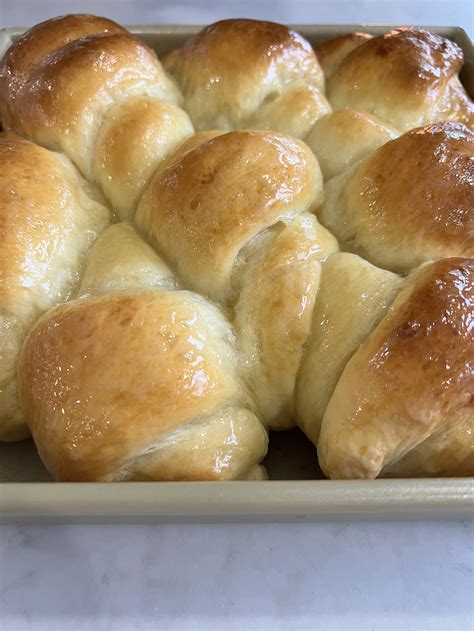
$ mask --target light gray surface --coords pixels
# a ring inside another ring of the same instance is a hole
[[[195,526],[0,526],[0,629],[4,630],[133,629],[273,630],[306,629],[395,630],[468,631],[474,627],[473,601],[474,533],[472,523],[412,523],[399,524],[251,525]],[[381,0],[329,2],[300,1],[186,2],[158,0],[131,2],[122,0],[77,2],[0,0],[0,27],[31,23],[55,14],[78,10],[104,13],[125,23],[178,23],[209,22],[219,18],[240,15],[292,22],[370,22],[458,24],[473,34],[472,2],[463,0],[385,2]]]
[[[333,0],[318,2],[314,0],[183,0],[96,0],[0,0],[0,24],[4,27],[32,24],[52,16],[75,11],[100,13],[125,24],[203,24],[229,17],[250,17],[292,23],[312,23],[317,24],[340,23],[365,23],[454,25],[463,26],[473,35],[473,3],[469,0]]]
[[[472,524],[420,524],[267,525],[175,526],[148,527],[144,526],[79,526],[16,528],[0,527],[0,562],[3,568],[2,591],[2,611],[5,623],[4,630],[33,629],[64,631],[71,629],[129,631],[134,629],[248,631],[329,630],[469,631],[472,627]]]

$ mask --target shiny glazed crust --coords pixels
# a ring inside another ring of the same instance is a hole
[[[413,130],[383,145],[360,165],[329,181],[324,204],[318,214],[323,224],[335,233],[345,247],[362,255],[378,266],[397,272],[404,273],[429,260],[452,256],[474,257],[474,215],[472,186],[473,180],[474,132],[460,123],[445,122]]]
[[[16,387],[16,365],[22,342],[32,324],[45,311],[61,301],[69,298],[79,284],[84,255],[109,221],[109,211],[92,197],[90,188],[66,159],[29,142],[11,136],[7,137],[0,135],[0,349],[0,440],[17,440],[28,436],[28,429],[18,406]]]
[[[172,52],[164,60],[165,67],[176,79],[185,97],[185,106],[197,130],[218,129],[226,130],[251,128],[275,130],[302,137],[306,134],[319,116],[329,112],[330,108],[324,97],[324,78],[315,54],[309,43],[294,31],[282,25],[264,21],[237,19],[232,19],[215,23],[205,28],[187,42],[183,48]]]
[[[422,29],[404,27],[370,39],[352,49],[348,46],[348,53],[338,64],[328,79],[327,92],[331,106],[335,109],[349,107],[370,113],[403,132],[412,128],[442,120],[452,120],[473,124],[473,105],[459,82],[458,75],[463,63],[462,50],[453,42]]]
[[[474,377],[472,367],[473,356],[474,260],[451,258],[425,266],[409,277],[384,318],[347,363],[324,415],[318,447],[319,462],[324,472],[331,478],[374,478],[386,467],[402,459],[436,431],[448,431],[457,423],[469,423],[472,430],[473,413]],[[452,464],[455,471],[458,464],[454,458]],[[418,455],[423,457],[423,449],[419,447]],[[445,463],[440,472],[449,470]]]
[[[266,451],[266,434],[255,416],[242,399],[235,371],[231,329],[220,313],[199,296],[185,292],[139,292],[104,296],[69,302],[50,312],[33,328],[23,348],[19,370],[19,386],[22,405],[44,462],[58,480],[186,479],[224,479],[238,476],[258,462]],[[208,432],[201,447],[197,441],[186,441],[186,433],[193,431],[195,425],[199,433]],[[193,451],[203,451],[201,461]]]
[[[319,204],[322,198],[322,178],[315,157],[302,142],[279,134],[263,132],[232,132],[214,136],[188,151],[185,146],[159,170],[143,197],[136,215],[137,225],[166,257],[176,265],[179,274],[190,287],[216,300],[225,300],[231,292],[230,276],[236,259],[243,246],[265,229],[279,222],[289,221],[300,213],[310,210]]]
[[[463,56],[455,44],[421,29],[401,28],[377,38],[358,32],[321,43],[314,52],[308,42],[286,26],[251,20],[227,20],[207,27],[161,62],[145,44],[108,19],[79,15],[50,20],[29,31],[11,48],[0,68],[0,112],[4,125],[59,154],[6,134],[0,142],[0,222],[3,234],[0,411],[0,439],[23,438],[27,430],[16,397],[17,376],[22,409],[46,466],[58,480],[168,480],[263,479],[268,429],[288,429],[298,424],[317,446],[322,467],[329,478],[474,474],[472,394],[473,151],[472,106],[457,78]],[[100,188],[111,208],[114,224],[106,228],[110,217],[95,186]],[[325,99],[323,68],[331,104]],[[68,160],[86,175],[87,185]]]
[[[173,81],[167,76],[154,52],[124,29],[109,20],[87,15],[69,15],[45,22],[25,33],[7,52],[0,66],[0,114],[5,128],[15,130],[47,148],[64,152],[79,168],[87,178],[98,182],[123,219],[131,219],[139,195],[147,180],[146,166],[151,170],[193,130],[188,116],[177,107],[183,99]],[[120,136],[123,129],[134,139],[137,147],[124,150]],[[161,146],[156,156],[151,154],[150,148]],[[153,113],[164,123],[159,128]],[[125,173],[127,177],[123,183],[120,179]],[[108,179],[109,171],[113,181]]]

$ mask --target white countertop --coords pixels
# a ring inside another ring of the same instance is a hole
[[[30,629],[51,631],[121,629],[246,630],[399,630],[462,631],[474,629],[474,528],[472,523],[414,523],[401,523],[115,526],[0,526],[0,630],[7,631]],[[101,13],[124,23],[205,23],[231,16],[264,17],[283,22],[305,23],[378,22],[414,24],[461,25],[473,35],[473,3],[469,0],[426,0],[422,1],[344,0],[331,2],[264,0],[242,0],[238,2],[159,0],[82,0],[0,0],[0,26],[29,25],[54,15],[74,11]]]
[[[264,630],[392,630],[469,631],[473,625],[473,524],[454,523],[417,523],[271,525],[59,526],[0,527],[0,605],[2,630],[35,629],[58,631],[81,628],[87,631],[147,629],[243,631]]]

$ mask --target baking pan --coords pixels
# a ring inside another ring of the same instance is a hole
[[[129,523],[136,522],[222,522],[255,521],[307,521],[363,519],[465,519],[474,517],[474,478],[444,479],[415,479],[351,481],[325,481],[316,465],[316,450],[298,429],[292,432],[272,433],[269,453],[264,462],[270,475],[270,482],[200,482],[84,483],[52,483],[38,456],[31,440],[13,444],[0,443],[0,521],[93,522]],[[161,55],[180,46],[203,26],[133,26],[128,28]],[[334,36],[361,30],[374,34],[380,34],[396,27],[392,25],[360,25],[292,26],[313,44]],[[465,31],[457,27],[432,27],[426,28],[458,43],[464,51],[465,63],[461,78],[470,95],[474,97],[474,57],[472,43]],[[25,28],[0,30],[0,57]]]

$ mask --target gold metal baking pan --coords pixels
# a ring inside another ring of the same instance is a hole
[[[271,480],[267,482],[232,482],[114,483],[106,484],[52,483],[38,456],[32,440],[14,444],[0,443],[0,521],[97,522],[221,522],[254,521],[302,521],[368,519],[464,519],[474,517],[474,479],[411,479],[363,481],[324,481],[316,465],[316,451],[300,431],[296,431],[271,435],[271,450],[265,461]],[[140,37],[161,55],[183,44],[185,40],[203,27],[199,26],[131,26],[130,31]],[[328,38],[358,30],[379,34],[396,27],[392,25],[361,25],[293,26],[313,44]],[[431,30],[458,43],[464,51],[465,63],[461,78],[469,93],[474,97],[474,57],[472,43],[465,31],[456,27],[427,27]],[[25,28],[0,30],[0,57]]]

